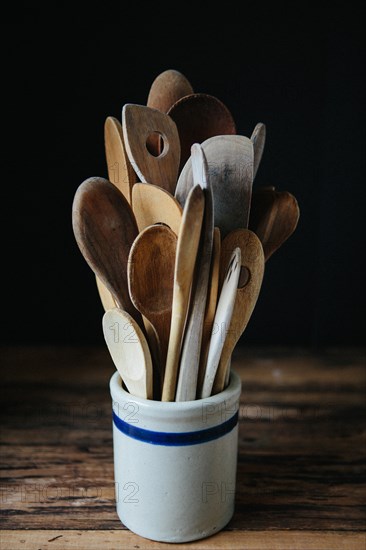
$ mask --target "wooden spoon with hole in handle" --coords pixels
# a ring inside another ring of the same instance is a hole
[[[140,232],[148,226],[157,223],[163,223],[167,225],[178,235],[182,217],[182,207],[172,194],[160,187],[152,184],[144,183],[136,183],[132,190],[132,207],[137,223]]]
[[[142,329],[143,323],[141,315],[132,302],[128,291],[127,268],[129,254],[131,245],[138,234],[138,227],[132,210],[127,200],[118,188],[107,179],[100,177],[91,177],[80,184],[75,194],[72,206],[72,222],[74,235],[80,250],[91,269],[107,288],[112,295],[118,307],[131,315]]]
[[[153,374],[152,363],[148,344],[144,335],[136,321],[126,312],[118,308],[113,308],[105,312],[103,316],[102,322],[104,338],[113,361],[122,379],[131,395],[148,399],[153,399]]]
[[[253,182],[253,143],[248,137],[237,135],[222,135],[211,137],[201,144],[208,163],[208,174],[212,188],[214,204],[214,226],[219,227],[222,239],[233,229],[248,226]],[[178,179],[175,195],[180,204],[184,206],[187,195],[193,184],[192,166],[191,158],[189,158]]]
[[[168,69],[159,74],[153,81],[149,91],[147,102],[147,106],[157,109],[165,113],[169,110],[172,105],[182,97],[193,93],[193,89],[191,84],[185,76],[179,71],[172,69]]]
[[[220,256],[221,254],[221,239],[219,227],[214,228],[213,246],[211,262],[210,275],[205,315],[202,336],[199,371],[197,385],[197,392],[200,393],[202,387],[204,374],[206,366],[211,333],[218,299],[219,281]]]
[[[224,343],[224,337],[229,326],[234,309],[236,296],[237,287],[239,279],[241,262],[241,253],[240,248],[236,248],[233,252],[225,274],[224,282],[222,286],[213,324],[207,361],[203,382],[199,397],[207,399],[211,394]]]
[[[241,252],[241,272],[236,293],[234,309],[226,335],[212,391],[213,394],[221,392],[228,381],[231,355],[239,339],[243,333],[250,319],[258,298],[264,274],[264,266],[265,262],[262,244],[257,236],[253,232],[248,229],[237,229],[229,234],[222,242],[221,261],[220,271],[224,271],[227,265],[233,249],[240,248]]]
[[[259,188],[253,192],[251,210],[249,223],[249,227],[259,238],[262,243],[264,252],[266,262],[271,256],[292,234],[295,230],[297,226],[300,214],[298,203],[294,195],[286,191],[276,191],[274,187],[267,187],[265,188]]]
[[[219,135],[236,134],[236,125],[233,117],[227,106],[220,100],[214,96],[204,93],[192,93],[181,98],[176,101],[167,112],[175,123],[178,130],[179,136],[181,153],[180,157],[179,174],[191,153],[191,147],[194,143],[198,143],[202,144],[208,138]]]
[[[177,236],[168,226],[161,224],[146,227],[136,238],[131,247],[128,263],[128,285],[131,298],[135,306],[149,321],[155,329],[158,336],[160,347],[160,382],[163,382],[171,319],[175,258],[177,242]]]
[[[166,114],[156,109],[141,105],[133,104],[125,104],[122,109],[122,122],[123,134],[127,153],[132,166],[142,182],[157,185],[165,189],[174,195],[178,174],[180,158],[180,147],[178,131],[174,121]],[[157,156],[148,151],[148,146],[149,137],[159,135],[163,143],[163,151]]]
[[[175,396],[181,348],[188,310],[194,271],[199,244],[204,211],[204,193],[200,185],[196,185],[191,189],[184,207],[181,225],[178,236],[174,272],[174,277],[171,324],[162,396],[162,401],[174,401]]]
[[[266,136],[266,128],[265,124],[261,123],[257,123],[253,131],[250,139],[253,143],[254,154],[253,177],[253,181],[256,175],[262,158],[265,144]]]
[[[122,126],[119,120],[114,117],[110,116],[106,118],[104,126],[104,135],[105,151],[108,173],[108,180],[112,183],[121,191],[131,205],[131,193],[133,186],[137,180],[136,174],[129,160],[125,147]]]
[[[212,191],[208,175],[208,169],[206,159],[201,145],[197,143],[192,145],[191,151],[192,167],[194,183],[202,187],[205,199],[204,213],[200,241],[193,280],[191,296],[191,306],[189,311],[182,349],[176,395],[175,401],[188,401],[196,399],[197,383],[204,321],[209,287],[208,289],[212,254],[214,226],[213,221],[213,202]]]

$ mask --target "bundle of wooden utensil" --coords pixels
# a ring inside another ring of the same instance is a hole
[[[123,105],[121,120],[108,115],[104,128],[105,151],[108,177],[92,177],[82,182],[74,194],[72,221],[75,238],[86,261],[95,274],[97,287],[105,311],[102,322],[105,341],[127,391],[136,396],[163,401],[185,401],[208,397],[223,390],[229,381],[231,356],[251,317],[261,288],[265,262],[295,230],[299,217],[299,206],[291,193],[270,187],[252,187],[264,150],[266,131],[264,123],[257,123],[250,137],[237,134],[235,122],[228,108],[215,96],[195,92],[186,77],[177,70],[167,70],[158,75],[151,86],[146,105],[128,103]]]

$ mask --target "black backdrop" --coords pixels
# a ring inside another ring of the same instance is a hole
[[[223,4],[220,11],[207,3],[205,17],[188,4],[166,5],[102,6],[81,16],[71,13],[20,12],[10,21],[2,23],[2,54],[3,138],[2,186],[3,284],[1,343],[6,344],[71,344],[102,343],[101,318],[103,312],[92,273],[78,250],[71,228],[71,205],[76,188],[87,176],[107,176],[104,153],[103,126],[107,115],[120,116],[123,103],[145,103],[153,79],[166,68],[179,69],[191,82],[195,91],[209,93],[221,99],[233,113],[239,134],[249,135],[257,121],[267,124],[266,147],[255,185],[271,184],[295,194],[302,212],[296,233],[267,261],[261,295],[241,343],[248,345],[334,346],[363,344],[365,332],[364,254],[365,232],[364,49],[362,3],[334,3],[315,9],[291,3],[273,3],[270,7],[251,3]]]

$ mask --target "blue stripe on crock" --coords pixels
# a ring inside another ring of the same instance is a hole
[[[113,421],[118,430],[124,434],[134,439],[144,442],[156,445],[171,446],[182,446],[193,445],[208,442],[219,438],[230,432],[236,425],[238,421],[238,412],[228,420],[221,424],[207,429],[191,432],[158,432],[145,429],[139,427],[128,423],[124,421],[113,412]]]

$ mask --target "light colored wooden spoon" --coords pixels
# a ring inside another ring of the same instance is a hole
[[[211,262],[210,275],[208,290],[209,291],[207,299],[205,315],[202,335],[202,339],[199,370],[197,385],[197,392],[200,393],[202,386],[207,360],[210,340],[217,303],[219,286],[219,274],[221,250],[221,239],[219,227],[215,227],[214,230],[213,246]]]
[[[176,101],[167,112],[175,123],[178,130],[180,143],[181,154],[180,158],[179,173],[191,154],[191,147],[194,143],[198,143],[202,144],[208,138],[219,135],[236,134],[236,125],[232,114],[226,105],[220,100],[214,96],[204,93],[192,93],[181,98]]]
[[[265,258],[266,262],[272,255],[292,234],[295,230],[299,220],[300,212],[298,203],[294,195],[286,191],[276,191],[274,187],[257,188],[253,193],[249,225],[249,227],[259,238],[263,246]]]
[[[185,76],[179,71],[172,69],[168,69],[159,74],[154,80],[150,88],[147,100],[147,106],[157,109],[165,113],[167,113],[171,106],[182,97],[193,93],[193,89],[191,84]]]
[[[171,323],[162,397],[162,401],[174,401],[182,341],[188,312],[191,288],[199,243],[204,212],[204,193],[200,185],[196,185],[191,189],[184,207],[181,225],[178,236],[174,272],[174,280]]]
[[[211,394],[225,339],[226,333],[229,327],[234,309],[236,296],[237,287],[239,279],[241,262],[241,252],[238,246],[232,254],[225,276],[224,282],[221,289],[213,324],[207,361],[202,387],[199,398],[208,398]]]
[[[152,184],[144,183],[137,183],[133,186],[132,193],[132,208],[135,215],[138,227],[140,232],[147,227],[156,223],[163,223],[167,225],[178,235],[182,217],[182,207],[172,194],[160,187]]]
[[[126,150],[124,142],[122,126],[119,120],[114,117],[110,116],[106,118],[104,126],[104,135],[105,151],[108,173],[108,178],[123,194],[131,205],[131,192],[134,184],[137,180],[137,176],[129,160]]]
[[[197,143],[192,145],[191,151],[192,167],[194,184],[201,186],[204,192],[205,200],[204,217],[201,232],[200,244],[197,257],[191,295],[191,306],[185,331],[184,340],[181,356],[176,396],[176,401],[188,401],[196,399],[197,383],[202,340],[202,335],[207,301],[212,252],[214,227],[213,222],[213,202],[212,191],[209,179],[207,162],[201,145]]]
[[[102,322],[104,338],[113,361],[122,379],[131,395],[148,399],[153,399],[153,373],[152,362],[148,345],[145,336],[139,326],[131,316],[126,312],[118,308],[113,308],[105,312],[103,316]]]
[[[225,339],[212,391],[213,395],[223,390],[229,377],[230,362],[232,353],[235,347],[246,327],[252,314],[257,301],[262,283],[264,272],[264,256],[262,244],[257,236],[253,232],[248,229],[237,229],[226,236],[222,243],[222,249],[220,266],[220,270],[224,271],[230,258],[233,249],[240,248],[241,252],[241,273],[236,294],[234,309]]]
[[[254,154],[253,177],[253,181],[256,175],[262,158],[265,144],[266,136],[266,128],[265,124],[261,123],[257,123],[253,131],[250,139],[253,143]]]
[[[131,315],[142,329],[143,323],[141,315],[132,303],[128,290],[127,271],[128,259],[131,245],[138,234],[138,227],[132,210],[127,200],[118,188],[106,179],[99,177],[91,177],[80,184],[75,194],[72,206],[72,224],[75,238],[80,250],[91,269],[107,288],[112,295],[118,307]]]
[[[175,233],[166,225],[157,224],[145,228],[136,238],[131,247],[128,263],[128,286],[131,298],[136,308],[150,321],[157,333],[160,346],[160,382],[163,382],[171,319],[175,259],[177,240]]]
[[[222,239],[233,229],[248,226],[253,180],[253,161],[254,157],[252,141],[247,137],[239,135],[222,135],[211,137],[201,144],[208,163],[208,173],[212,188],[214,204],[214,226],[219,227]],[[193,184],[192,165],[190,157],[179,176],[175,193],[177,199],[183,207],[189,191]]]
[[[132,166],[142,182],[157,185],[167,190],[173,195],[176,187],[180,158],[180,147],[178,131],[175,123],[168,115],[156,109],[141,105],[133,104],[125,104],[122,109],[122,122],[123,134],[127,153]],[[159,135],[163,143],[163,150],[158,156],[148,151],[148,143],[150,136]]]

